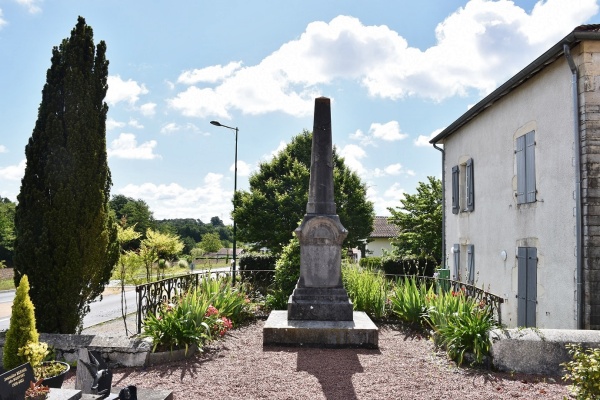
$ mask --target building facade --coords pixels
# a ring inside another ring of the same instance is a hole
[[[510,327],[519,326],[567,329],[600,329],[600,25],[580,26],[516,75],[473,107],[431,141],[438,149],[443,144],[444,162],[444,235],[447,265],[453,278],[473,284],[504,298],[502,309],[503,322]]]

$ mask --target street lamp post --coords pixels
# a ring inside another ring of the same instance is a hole
[[[223,127],[230,129],[235,131],[235,151],[234,174],[234,197],[237,190],[237,154],[238,132],[238,128],[224,125],[217,121],[210,121],[211,124],[216,126]],[[237,256],[236,249],[236,226],[235,215],[233,217],[233,255],[232,278],[232,284],[236,284],[236,260]],[[234,214],[235,212],[235,198],[233,204],[234,210]]]

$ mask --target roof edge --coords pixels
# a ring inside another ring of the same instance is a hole
[[[546,66],[552,63],[564,53],[563,47],[565,43],[571,48],[585,40],[600,40],[600,25],[584,25],[578,27],[562,39],[507,81],[477,103],[447,127],[435,137],[428,142],[431,144],[436,144],[453,133],[484,110],[539,72]],[[587,30],[589,26],[595,30]]]

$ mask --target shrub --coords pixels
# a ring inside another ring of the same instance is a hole
[[[364,257],[360,259],[359,264],[360,267],[369,270],[382,269],[382,261],[380,257]]]
[[[436,265],[434,261],[423,259],[408,259],[393,255],[390,256],[382,257],[381,268],[384,270],[385,274],[392,275],[405,275],[428,276],[433,276]]]
[[[34,312],[34,307],[29,295],[29,281],[27,275],[23,275],[18,286],[13,303],[9,329],[6,334],[3,356],[3,366],[6,371],[17,367],[27,361],[24,356],[18,354],[19,348],[23,347],[29,342],[37,343],[39,340],[39,335],[37,331]]]
[[[354,265],[344,264],[342,271],[342,276],[345,287],[354,306],[354,310],[363,311],[375,318],[383,318],[386,314],[386,301],[389,284],[382,272],[363,269]]]
[[[600,398],[600,348],[596,348],[582,349],[581,345],[575,344],[567,344],[567,348],[572,357],[572,361],[562,364],[565,368],[567,372],[562,380],[569,380],[573,383],[569,387],[570,391],[575,395],[577,399],[596,399]]]
[[[426,296],[433,294],[432,288],[428,289],[424,284],[418,285],[415,277],[404,277],[403,280],[397,280],[391,295],[390,300],[392,312],[402,320],[411,324],[423,325],[423,319],[426,308]]]
[[[179,268],[187,269],[189,268],[189,264],[187,260],[183,258],[182,258],[180,259],[179,259],[177,264]]]
[[[471,353],[475,356],[474,363],[481,363],[484,356],[488,354],[491,344],[488,333],[497,326],[494,320],[489,306],[485,305],[482,306],[474,305],[471,309],[451,314],[447,316],[446,324],[440,327],[436,327],[436,332],[440,337],[439,342],[446,350],[449,357],[457,361],[458,365],[462,364],[465,353]],[[466,304],[465,308],[469,308],[469,304],[477,303],[471,299],[465,299]]]
[[[238,324],[249,317],[249,305],[250,301],[246,293],[244,285],[232,286],[230,278],[222,279],[215,279],[205,278],[200,282],[199,286],[195,291],[195,295],[202,299],[203,304],[211,305],[219,310],[219,315],[230,319],[234,325]]]
[[[277,259],[276,255],[253,252],[243,254],[239,259],[239,263],[240,271],[247,270],[274,270]]]
[[[287,309],[287,302],[289,297],[292,293],[296,285],[300,275],[300,245],[298,239],[294,237],[284,248],[280,257],[276,263],[273,286],[266,298],[266,306],[272,309]]]

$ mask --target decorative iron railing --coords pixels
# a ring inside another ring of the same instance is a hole
[[[182,294],[193,288],[198,287],[202,279],[212,279],[231,278],[232,272],[230,269],[224,268],[223,269],[204,271],[178,276],[136,286],[137,300],[137,334],[141,333],[142,323],[149,314],[155,314],[162,304],[170,302]],[[274,270],[243,270],[237,272],[238,277],[237,281],[241,283],[246,283],[250,284],[254,293],[265,296],[268,285],[272,283]]]
[[[501,326],[502,322],[501,306],[504,302],[504,299],[498,296],[488,292],[481,288],[466,283],[445,278],[439,278],[424,276],[417,276],[416,279],[429,285],[434,285],[441,290],[448,291],[452,291],[456,293],[461,293],[466,296],[478,300],[491,308],[495,319]],[[405,277],[413,277],[415,276],[397,275],[385,275],[390,279],[402,279]]]
[[[161,304],[170,302],[180,295],[193,288],[198,287],[202,279],[212,279],[231,278],[232,273],[230,269],[223,268],[217,270],[205,271],[169,278],[146,284],[136,286],[137,300],[137,333],[141,333],[142,323],[149,314],[157,312]],[[417,276],[418,281],[431,285],[435,285],[442,290],[458,292],[482,302],[490,307],[498,323],[502,324],[501,311],[501,305],[504,299],[475,286],[449,279]],[[237,283],[245,283],[250,285],[252,294],[257,297],[266,295],[267,290],[273,281],[274,270],[237,270]],[[389,279],[395,280],[415,276],[397,275],[385,275]]]

